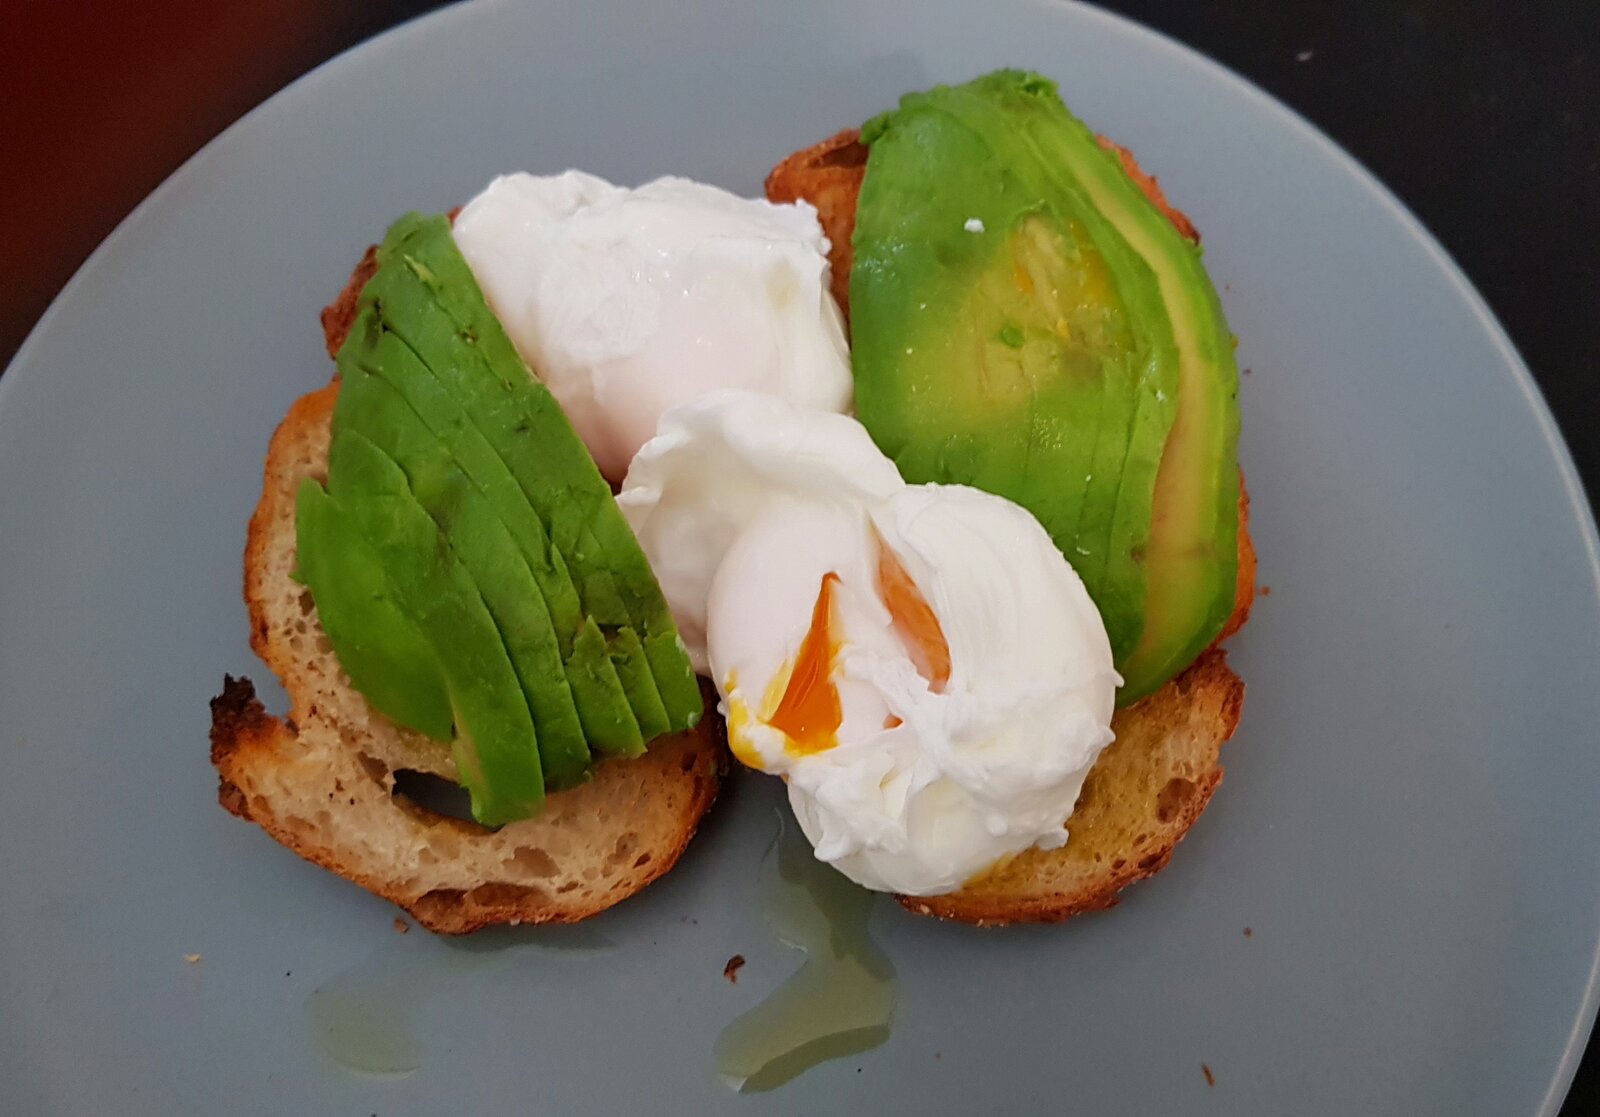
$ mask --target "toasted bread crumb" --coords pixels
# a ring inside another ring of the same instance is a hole
[[[1243,930],[1244,937],[1249,938],[1253,936],[1252,928],[1246,926]]]
[[[184,953],[183,960],[188,964],[196,964],[202,962],[202,955],[199,953]]]
[[[397,916],[393,921],[393,926],[395,931],[400,934],[407,934],[411,926],[403,919]]]
[[[1202,1062],[1201,1068],[1208,1087],[1214,1087],[1215,1081],[1214,1075],[1210,1067],[1206,1064]]]
[[[729,959],[724,968],[723,975],[730,983],[737,983],[738,973],[747,962],[742,954],[735,954]]]

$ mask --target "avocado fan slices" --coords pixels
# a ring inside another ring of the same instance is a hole
[[[402,724],[453,744],[461,781],[472,794],[474,817],[493,825],[538,812],[545,792],[582,780],[593,749],[635,756],[648,738],[695,724],[702,710],[698,686],[652,574],[597,469],[546,389],[534,382],[495,320],[453,243],[446,219],[409,216],[394,225],[379,251],[379,269],[362,294],[360,314],[339,356],[341,380],[326,489],[309,479],[297,494],[298,577],[310,588],[340,663],[373,706]]]
[[[366,422],[368,409],[391,404],[380,391],[380,386],[402,400],[423,430],[414,434],[413,447],[425,439],[433,444],[422,452],[436,457],[441,450],[473,485],[460,499],[487,504],[512,539],[524,569],[536,588],[533,605],[542,601],[556,645],[557,664],[566,681],[584,741],[603,752],[636,755],[644,741],[594,619],[585,617],[561,557],[550,545],[542,525],[494,448],[470,424],[456,400],[396,334],[384,328],[371,304],[361,310],[338,357],[343,379],[335,418]],[[520,593],[527,593],[519,571],[510,573],[521,584]],[[393,435],[377,440],[387,448],[393,445]],[[541,735],[562,730],[541,728]],[[570,744],[560,751],[576,751]]]
[[[328,490],[306,478],[297,497],[301,508],[327,502],[329,507],[297,517],[297,526],[313,526],[318,518],[346,518],[381,560],[381,571],[398,607],[421,635],[445,693],[454,730],[452,745],[460,782],[471,792],[474,817],[486,824],[498,824],[536,813],[544,802],[544,782],[530,713],[502,641],[475,585],[410,489],[402,469],[360,433],[347,428],[335,431],[330,448]],[[312,530],[299,537],[298,546],[313,551],[301,569],[322,612],[349,617],[345,602],[308,579],[339,559],[326,549],[333,539]],[[352,650],[334,642],[342,664]],[[437,729],[438,710],[428,718]],[[328,629],[330,639],[344,624]]]
[[[856,210],[850,302],[858,416],[909,481],[971,484],[1010,498],[1034,513],[1078,572],[1101,612],[1124,685],[1117,698],[1123,705],[1159,688],[1213,640],[1231,611],[1237,571],[1237,375],[1230,334],[1197,247],[1184,240],[1060,100],[1053,83],[1035,74],[1002,70],[963,85],[910,95],[861,130],[870,152]]]
[[[428,512],[475,584],[502,639],[533,718],[545,782],[552,790],[580,782],[589,762],[589,750],[573,694],[566,681],[564,663],[549,612],[527,564],[505,524],[446,449],[394,388],[350,359],[340,359],[341,389],[334,416],[345,428],[361,433],[399,465],[417,502]],[[352,337],[380,329],[365,311],[352,328]],[[363,341],[347,344],[341,356],[363,349]]]
[[[635,685],[629,696],[642,727],[651,717],[654,693],[673,732],[695,724],[702,708],[698,687],[652,572],[596,467],[547,389],[532,378],[486,303],[443,218],[412,216],[398,222],[379,251],[380,269],[367,289],[386,325],[390,325],[460,401],[470,420],[499,451],[569,567],[586,613],[600,623],[625,685]],[[385,262],[404,263],[404,267],[383,268]]]
[[[703,706],[698,683],[684,651],[675,624],[644,555],[593,462],[548,389],[526,374],[526,366],[498,320],[489,311],[472,272],[450,237],[444,218],[414,219],[416,225],[403,240],[404,252],[415,273],[470,342],[466,355],[487,366],[504,391],[535,413],[561,415],[559,430],[537,440],[521,439],[514,445],[513,470],[581,583],[592,575],[613,582],[631,627],[640,639],[674,732],[697,723]],[[566,495],[583,499],[563,499],[552,487],[532,485],[540,478],[568,468],[573,459],[582,462]],[[492,393],[473,418],[490,423],[496,417]]]

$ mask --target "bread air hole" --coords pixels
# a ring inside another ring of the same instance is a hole
[[[546,879],[554,877],[559,874],[559,868],[554,859],[544,850],[531,847],[521,847],[504,863],[509,867],[519,867],[525,874],[538,878]]]
[[[489,831],[475,822],[472,815],[470,795],[466,790],[453,782],[433,774],[410,769],[396,769],[394,773],[393,795],[395,799],[433,815],[453,819],[470,825],[484,832]]]
[[[386,765],[379,759],[363,753],[359,753],[357,757],[361,767],[367,776],[374,782],[381,785],[386,785],[389,771]]]
[[[496,908],[517,906],[529,901],[540,901],[547,895],[544,889],[534,886],[517,885],[501,882],[492,882],[479,885],[467,892],[465,898],[469,904],[490,908]]]
[[[1157,797],[1157,818],[1163,823],[1170,823],[1188,804],[1197,790],[1196,784],[1190,779],[1179,777],[1172,777],[1163,787]]]
[[[631,856],[637,844],[636,834],[629,832],[620,836],[606,859],[605,866],[608,872],[613,870]]]

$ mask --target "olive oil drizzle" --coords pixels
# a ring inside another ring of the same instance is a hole
[[[715,1045],[715,1068],[724,1081],[742,1093],[765,1092],[783,1084],[822,1062],[864,1052],[888,1039],[899,995],[893,964],[871,938],[868,924],[877,898],[816,858],[797,824],[780,817],[780,832],[764,858],[764,901],[770,926],[780,941],[807,954],[802,966],[765,1000],[728,1024]]]

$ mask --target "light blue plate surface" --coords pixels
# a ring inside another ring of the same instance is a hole
[[[1338,149],[1261,93],[1184,48],[1089,9],[1030,3],[595,3],[448,10],[372,42],[303,79],[210,145],[131,216],[60,296],[0,384],[0,1110],[22,1114],[213,1114],[1001,1112],[1506,1115],[1554,1112],[1591,1019],[1600,901],[1600,628],[1593,526],[1570,463],[1527,373],[1477,295],[1410,215]],[[753,194],[778,157],[888,106],[900,92],[1010,64],[1056,75],[1076,112],[1133,149],[1198,223],[1240,347],[1245,463],[1267,597],[1233,647],[1250,692],[1221,792],[1168,871],[1107,914],[1062,927],[979,934],[879,908],[874,927],[903,980],[900,1017],[887,1045],[758,1097],[736,1097],[713,1076],[710,1051],[721,1026],[769,992],[797,963],[766,931],[753,891],[777,796],[762,780],[736,784],[676,873],[574,936],[501,935],[473,950],[391,930],[392,908],[302,862],[217,808],[206,754],[207,704],[225,672],[267,676],[248,650],[239,557],[268,435],[292,399],[329,378],[315,313],[396,214],[462,202],[500,170],[582,167],[628,183],[675,171]],[[362,1078],[335,1061],[307,1003],[311,991],[348,974],[384,993],[421,1066],[406,1078]],[[736,987],[720,976],[734,952],[750,959]]]

